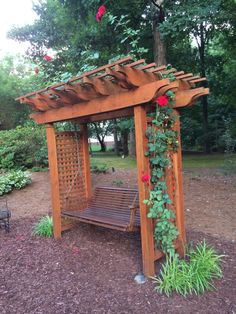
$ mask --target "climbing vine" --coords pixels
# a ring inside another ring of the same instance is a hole
[[[178,232],[177,228],[174,223],[175,214],[171,208],[171,204],[172,202],[168,193],[166,178],[166,172],[168,168],[172,167],[171,156],[172,153],[177,151],[178,145],[178,133],[173,129],[176,119],[173,108],[175,95],[172,91],[168,91],[165,95],[158,97],[156,101],[156,110],[152,117],[152,121],[147,130],[146,135],[148,139],[148,149],[145,156],[149,157],[151,175],[149,179],[143,175],[143,180],[147,185],[150,178],[151,185],[150,198],[144,201],[149,207],[148,217],[151,218],[156,219],[156,224],[154,230],[154,236],[157,247],[167,254],[174,255],[175,251],[173,241],[177,238]]]

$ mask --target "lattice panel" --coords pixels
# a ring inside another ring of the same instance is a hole
[[[56,132],[57,157],[58,163],[59,182],[61,210],[65,211],[68,210],[80,210],[85,209],[87,205],[85,185],[84,174],[83,147],[79,139],[79,132]]]

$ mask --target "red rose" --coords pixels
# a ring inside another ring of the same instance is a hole
[[[150,175],[146,174],[145,174],[143,175],[142,175],[141,179],[143,183],[144,181],[144,183],[149,181],[150,179]]]
[[[98,12],[100,15],[104,15],[104,14],[106,11],[106,9],[104,5],[103,5],[99,7]]]
[[[43,58],[43,60],[47,61],[51,61],[53,58],[50,56],[49,55],[45,55]]]
[[[104,5],[103,5],[99,7],[98,10],[97,14],[96,15],[96,19],[99,23],[100,22],[102,18],[106,11],[106,9]]]
[[[165,95],[157,97],[156,102],[159,106],[166,106],[168,104],[169,100],[167,96]]]

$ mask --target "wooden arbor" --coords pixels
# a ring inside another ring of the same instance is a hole
[[[177,114],[180,108],[192,105],[197,98],[210,92],[207,88],[196,87],[196,83],[206,79],[174,69],[168,70],[165,66],[157,67],[155,63],[147,64],[142,60],[133,62],[130,56],[98,68],[74,78],[67,82],[63,82],[18,98],[21,103],[27,104],[35,111],[31,116],[37,123],[46,125],[49,163],[51,182],[54,234],[55,238],[60,238],[62,230],[66,228],[67,221],[61,215],[61,209],[67,207],[71,209],[82,210],[92,195],[91,188],[87,128],[87,123],[121,117],[134,116],[135,126],[139,199],[141,231],[143,270],[146,276],[154,275],[154,262],[162,256],[162,252],[155,248],[153,237],[153,220],[147,217],[148,209],[143,200],[148,198],[149,194],[141,179],[142,173],[149,173],[149,159],[144,155],[147,147],[147,140],[145,134],[149,120],[147,114],[152,108],[152,102],[156,97],[165,93],[170,90],[174,91],[176,96],[174,108]],[[171,193],[176,215],[175,222],[179,232],[176,247],[181,253],[185,240],[181,164],[182,166],[180,145],[178,151],[172,155],[173,162],[172,173],[167,175],[168,184],[170,191],[175,189],[175,193]],[[67,120],[79,122],[81,131],[79,135],[74,132],[55,132],[53,123]],[[172,81],[164,77],[171,72],[176,79]],[[179,120],[174,127],[180,132]]]

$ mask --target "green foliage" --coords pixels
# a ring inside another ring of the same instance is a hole
[[[121,180],[117,180],[119,179],[115,180],[111,183],[115,184],[118,188],[119,187],[123,186],[124,182]]]
[[[24,172],[20,170],[15,170],[17,171],[12,171],[6,174],[5,174],[0,177],[0,196],[6,194],[10,192],[14,189],[21,189],[23,188],[27,185],[31,183],[30,173]]]
[[[108,168],[106,164],[96,164],[92,163],[90,167],[91,172],[96,173],[105,173],[103,174],[107,173],[109,168]]]
[[[149,199],[144,201],[149,207],[148,217],[156,220],[156,223],[154,231],[154,236],[157,247],[161,248],[162,251],[173,256],[175,254],[175,250],[173,242],[177,237],[178,231],[173,222],[175,215],[170,206],[172,202],[169,196],[167,189],[165,174],[167,167],[172,167],[171,163],[170,154],[176,151],[178,144],[178,133],[172,129],[176,119],[173,111],[174,97],[174,92],[169,92],[165,95],[168,96],[168,105],[161,107],[157,105],[155,117],[153,117],[152,124],[147,130],[146,135],[148,139],[148,149],[145,156],[149,158],[151,173],[151,182],[153,187],[150,193]]]
[[[48,162],[47,157],[47,150],[45,134],[45,130],[41,127],[34,125],[28,125],[30,126],[20,127],[7,131],[0,131],[0,169],[30,168],[34,166],[39,166],[46,167]]]
[[[31,91],[54,82],[66,81],[72,76],[105,64],[131,53],[136,57],[146,58],[147,62],[153,62],[153,20],[158,13],[158,9],[154,10],[150,0],[139,0],[133,1],[123,0],[104,3],[108,10],[99,24],[94,17],[101,2],[97,0],[85,1],[63,0],[38,1],[33,7],[38,16],[34,24],[21,27],[14,27],[9,34],[10,38],[23,42],[31,42],[31,47],[27,54],[39,69],[39,74],[32,76],[24,66],[15,76],[15,68],[7,60],[7,72],[0,71],[1,86],[0,91],[1,100],[0,109],[0,120],[2,129],[12,128],[22,122],[28,114],[28,110],[24,110],[13,99],[23,94],[22,88]],[[162,34],[166,44],[166,57],[169,62],[175,65],[176,69],[207,76],[210,93],[208,97],[208,135],[212,151],[224,151],[225,147],[221,138],[224,133],[225,129],[222,117],[231,117],[234,128],[231,137],[236,138],[236,113],[235,108],[236,86],[236,80],[235,76],[236,66],[235,56],[236,22],[235,14],[236,2],[232,0],[202,1],[198,0],[190,1],[168,1],[161,1],[165,18],[163,23],[158,23],[158,27]],[[201,104],[182,110],[181,127],[183,148],[187,150],[202,150],[204,145],[202,122],[203,118]],[[49,48],[53,50],[54,54],[53,60],[49,62],[43,60],[43,56],[48,53]],[[197,87],[202,85],[198,82]]]
[[[204,293],[205,291],[214,289],[214,280],[222,277],[222,272],[220,264],[223,256],[217,254],[213,248],[207,245],[205,241],[198,243],[195,249],[191,249],[187,255],[187,260],[180,260],[177,255],[171,256],[167,256],[166,261],[161,270],[159,277],[154,279],[156,286],[156,290],[161,293],[165,293],[169,297],[174,291],[184,296],[194,293],[198,295]]]
[[[235,153],[236,145],[236,139],[232,138],[231,127],[231,123],[232,123],[231,119],[229,119],[225,121],[226,127],[226,129],[222,138],[225,143],[225,154],[223,168],[223,172],[228,175],[232,175],[236,174],[236,157]]]
[[[33,234],[37,236],[50,237],[54,236],[53,235],[53,225],[52,216],[51,218],[48,214],[47,216],[43,217],[34,225],[33,230]]]

